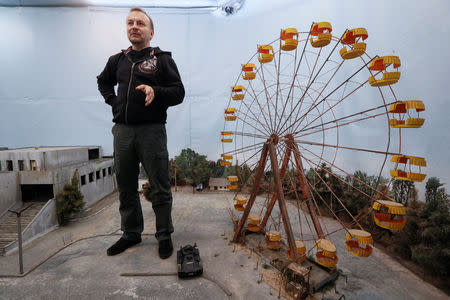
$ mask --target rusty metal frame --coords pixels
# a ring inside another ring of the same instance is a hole
[[[279,141],[276,135],[272,135],[264,145],[258,165],[254,182],[250,198],[247,204],[233,236],[233,242],[239,242],[246,222],[256,198],[264,172],[268,157],[269,157],[273,174],[275,186],[275,190],[268,205],[263,219],[260,225],[261,229],[265,228],[268,219],[271,214],[276,201],[278,202],[289,247],[292,251],[296,262],[299,258],[296,248],[295,241],[283,191],[282,180],[284,179],[291,154],[293,154],[301,187],[302,195],[305,201],[317,235],[321,238],[325,236],[312,202],[308,185],[301,159],[300,152],[296,144],[292,135],[288,135],[283,139],[286,144],[286,149],[284,155],[283,162],[280,171],[276,153],[275,146]]]

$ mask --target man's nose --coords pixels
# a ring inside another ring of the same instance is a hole
[[[133,22],[131,26],[131,29],[136,29],[137,27],[137,23],[135,22]]]

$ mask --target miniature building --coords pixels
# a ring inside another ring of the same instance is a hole
[[[0,222],[8,216],[8,209],[17,209],[28,203],[42,204],[42,209],[32,218],[37,219],[39,230],[32,230],[36,235],[36,231],[45,231],[57,224],[55,199],[56,195],[62,191],[65,184],[70,184],[73,175],[78,172],[79,188],[84,197],[85,207],[92,205],[97,201],[110,194],[115,190],[115,180],[113,164],[113,159],[110,157],[102,158],[100,146],[68,146],[66,147],[38,147],[14,149],[1,149],[0,154]]]
[[[212,191],[229,191],[229,189],[227,187],[228,183],[229,184],[226,178],[214,178],[210,177],[209,182],[209,190]]]

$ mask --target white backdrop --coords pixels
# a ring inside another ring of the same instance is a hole
[[[248,0],[236,15],[226,17],[219,13],[197,13],[193,11],[147,10],[155,23],[155,37],[151,44],[172,52],[181,74],[186,90],[186,97],[183,104],[169,109],[168,126],[169,151],[172,158],[184,148],[190,147],[214,160],[218,159],[222,150],[218,136],[223,126],[223,111],[228,101],[230,89],[239,74],[241,63],[245,63],[255,52],[256,45],[276,39],[281,28],[294,27],[306,32],[313,21],[327,21],[333,24],[333,34],[339,36],[346,28],[365,27],[369,31],[368,52],[372,55],[398,55],[402,61],[400,82],[394,87],[399,98],[423,100],[427,109],[423,115],[427,118],[424,127],[408,134],[408,154],[425,157],[429,165],[424,171],[430,176],[437,176],[444,182],[450,183],[448,149],[450,145],[448,106],[450,69],[450,2],[445,0],[424,2],[410,1],[377,1],[375,5],[362,1],[299,1],[272,1]],[[105,155],[112,154],[111,112],[97,90],[96,77],[102,70],[109,56],[129,46],[125,31],[125,20],[128,10],[117,8],[0,8],[0,145],[9,148],[43,145],[102,145]],[[348,170],[363,169],[366,162],[354,162]],[[367,136],[370,132],[361,131],[354,136]]]

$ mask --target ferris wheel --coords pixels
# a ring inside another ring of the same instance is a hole
[[[297,262],[303,261],[308,253],[314,250],[317,263],[327,267],[335,267],[338,261],[336,248],[330,238],[335,231],[329,231],[319,217],[318,203],[324,205],[340,223],[346,232],[346,247],[349,252],[360,257],[368,257],[372,251],[373,240],[371,234],[360,225],[360,217],[351,213],[337,194],[326,182],[326,177],[333,177],[350,188],[358,190],[368,197],[375,222],[378,226],[392,231],[401,230],[405,225],[406,208],[389,197],[376,186],[370,185],[352,175],[353,166],[361,162],[365,170],[380,177],[388,170],[392,179],[420,182],[426,177],[420,169],[426,166],[426,159],[411,155],[406,139],[407,132],[425,124],[419,114],[426,109],[422,101],[399,99],[392,86],[400,80],[401,59],[396,56],[371,56],[366,52],[368,33],[365,28],[346,29],[341,36],[332,36],[332,25],[327,22],[313,23],[308,31],[299,31],[294,28],[281,29],[279,37],[269,43],[258,45],[256,52],[242,67],[238,78],[232,87],[229,101],[225,113],[225,122],[221,137],[223,148],[221,166],[237,165],[250,171],[250,176],[229,176],[229,189],[236,191],[232,206],[239,219],[234,234],[234,242],[239,241],[245,229],[254,232],[264,232],[268,249],[280,249],[283,238],[288,244],[290,258]],[[312,234],[308,238],[303,227],[298,235],[293,232],[291,219],[300,218],[301,210],[288,209],[285,199],[287,194],[294,192],[296,200],[306,208]],[[317,190],[319,182],[339,204],[339,210],[344,211],[352,223],[346,225],[336,214],[336,208],[330,207]],[[308,170],[313,173],[315,181],[304,174]],[[278,216],[273,215],[276,202],[279,208]],[[288,178],[287,173],[294,176],[298,184]],[[308,239],[314,243],[304,243]]]

